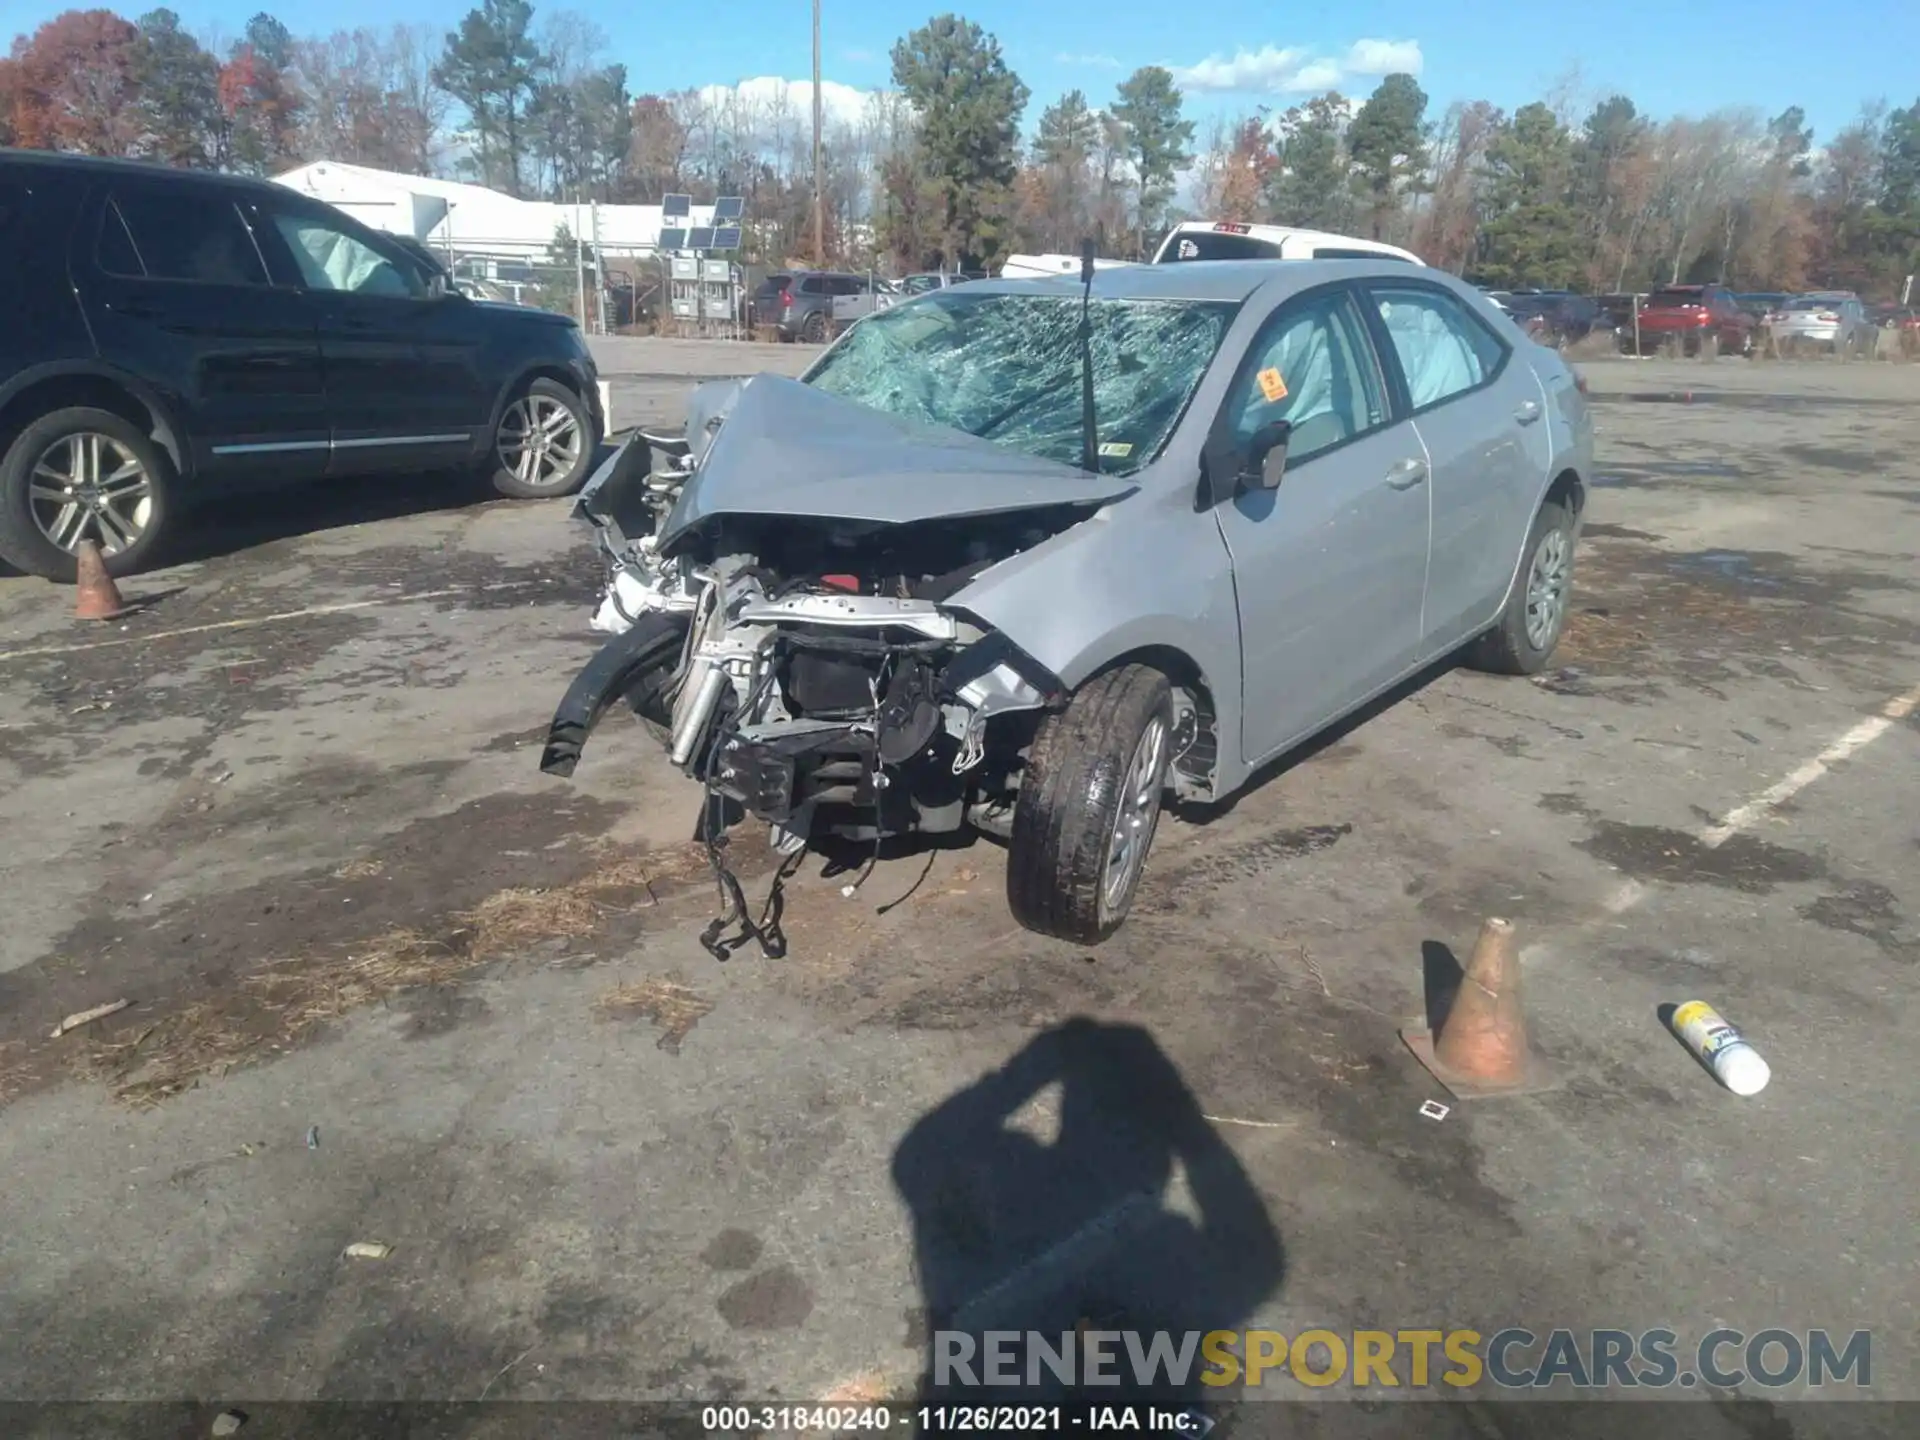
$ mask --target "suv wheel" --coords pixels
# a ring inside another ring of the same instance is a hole
[[[1016,802],[1007,866],[1008,903],[1017,922],[1036,932],[1080,943],[1098,943],[1119,928],[1130,909],[1157,826],[1171,750],[1173,710],[1170,686],[1164,674],[1146,666],[1128,665],[1096,677],[1074,693],[1064,710],[1044,717],[1031,747]]]
[[[800,331],[800,338],[809,343],[823,343],[826,338],[827,327],[824,313],[816,310],[805,319]]]
[[[21,430],[0,460],[0,556],[25,572],[68,582],[76,578],[78,546],[89,538],[99,544],[109,574],[122,575],[139,570],[159,542],[168,517],[173,472],[164,451],[139,428],[118,414],[89,407],[70,407],[46,415]]]
[[[493,484],[501,493],[518,498],[541,498],[570,494],[584,480],[591,466],[597,439],[586,406],[573,391],[553,380],[540,377],[530,382],[505,409],[495,435]]]

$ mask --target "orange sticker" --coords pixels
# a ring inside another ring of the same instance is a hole
[[[1256,377],[1262,393],[1268,402],[1277,402],[1287,397],[1288,391],[1281,374],[1277,368],[1270,367],[1261,370]]]

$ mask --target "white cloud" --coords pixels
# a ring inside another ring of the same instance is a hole
[[[763,115],[784,99],[791,117],[811,123],[813,94],[811,81],[756,76],[731,85],[709,85],[700,88],[700,98],[711,106],[734,99]],[[858,125],[867,113],[868,102],[877,92],[823,79],[821,86],[823,118],[829,124]]]
[[[1185,88],[1203,91],[1279,94],[1325,91],[1352,77],[1373,77],[1400,71],[1418,75],[1424,64],[1418,41],[1363,39],[1354,42],[1341,57],[1320,56],[1305,48],[1264,46],[1257,50],[1238,50],[1230,57],[1215,55],[1189,66],[1172,67],[1175,78]]]
[[[1073,53],[1063,53],[1055,56],[1056,63],[1069,66],[1109,69],[1121,69],[1121,62],[1114,56],[1102,53],[1087,54]]]

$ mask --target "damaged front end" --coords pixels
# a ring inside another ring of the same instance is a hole
[[[951,834],[969,827],[1005,836],[1010,830],[1022,759],[1040,713],[1065,698],[1061,682],[999,632],[974,619],[955,599],[982,572],[1088,518],[1116,487],[1110,484],[1056,498],[1020,479],[1033,462],[987,457],[1008,497],[984,513],[920,515],[854,497],[868,476],[842,462],[841,515],[810,515],[790,488],[729,498],[712,494],[702,466],[723,452],[729,420],[704,461],[692,446],[667,452],[667,463],[612,462],[581,503],[607,550],[612,571],[595,625],[615,635],[578,675],[554,717],[541,766],[548,774],[570,775],[601,716],[622,701],[657,728],[673,766],[702,783],[708,795],[701,833],[715,847],[724,831],[748,816],[769,826],[775,851],[793,861],[812,844],[831,840],[874,848],[892,836]],[[776,920],[754,923],[716,848],[712,855],[728,910],[703,939],[718,956],[751,940],[772,954],[781,948]],[[837,435],[840,454],[860,454],[860,436]],[[781,509],[741,511],[735,503]]]

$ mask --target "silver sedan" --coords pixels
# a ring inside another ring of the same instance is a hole
[[[974,830],[1007,840],[1010,909],[1027,928],[1085,943],[1121,925],[1138,887],[1164,796],[1215,802],[1239,790],[1264,765],[1451,651],[1490,671],[1529,675],[1549,664],[1568,614],[1570,577],[1593,460],[1591,419],[1579,377],[1453,276],[1389,261],[1345,260],[1127,266],[1072,279],[984,280],[907,299],[848,330],[798,382],[769,374],[697,390],[682,439],[647,438],[616,455],[583,493],[580,511],[598,529],[612,572],[597,625],[615,636],[581,672],[553,718],[542,769],[568,775],[600,716],[621,700],[661,725],[671,761],[706,787],[710,817],[758,817],[781,852]],[[733,883],[709,948],[764,936]]]
[[[1792,346],[1809,345],[1824,347],[1845,354],[1872,354],[1877,340],[1877,328],[1868,317],[1860,299],[1850,292],[1818,292],[1794,297],[1767,318],[1776,344]]]

